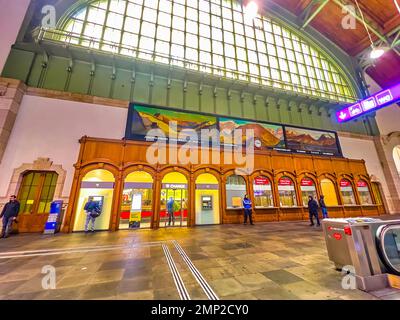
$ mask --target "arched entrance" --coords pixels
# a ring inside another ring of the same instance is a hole
[[[136,171],[131,173],[125,178],[121,204],[121,209],[119,225],[119,230],[128,229],[150,228],[153,214],[153,179],[151,175],[144,171]]]
[[[399,145],[395,147],[394,146],[393,152],[393,156],[396,168],[397,168],[397,171],[400,177],[400,145]]]
[[[90,200],[96,201],[100,205],[101,211],[101,215],[95,220],[95,230],[109,230],[110,226],[111,208],[112,208],[113,198],[115,179],[112,173],[106,170],[99,169],[88,172],[82,180],[80,190],[78,202],[76,209],[73,231],[84,231],[87,216],[84,208],[86,203]]]
[[[217,179],[213,174],[205,173],[198,176],[195,183],[196,187],[195,196],[195,210],[196,214],[195,217],[196,225],[205,225],[220,224],[220,212],[219,189],[219,184]]]
[[[186,177],[182,173],[176,172],[172,172],[165,175],[162,181],[160,203],[160,222],[159,227],[182,227],[187,226],[188,208],[189,201],[188,196],[188,182]]]

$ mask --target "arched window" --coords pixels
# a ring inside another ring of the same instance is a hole
[[[373,203],[370,191],[367,182],[363,180],[359,180],[357,183],[357,189],[359,194],[360,202],[361,205],[372,205]]]
[[[266,177],[262,176],[257,176],[254,180],[253,184],[255,207],[261,208],[268,207],[273,207],[274,205],[273,197],[272,188],[270,180]]]
[[[344,206],[345,205],[355,205],[356,203],[354,195],[354,193],[352,185],[350,181],[346,179],[342,179],[340,182],[340,190],[342,197]]]
[[[316,195],[317,197],[317,193],[314,181],[311,179],[307,178],[303,178],[301,181],[301,185],[300,186],[302,198],[303,206],[308,206],[309,196],[312,196],[314,199]]]
[[[294,182],[291,178],[287,177],[283,176],[285,177],[280,178],[278,182],[278,189],[280,201],[280,206],[283,207],[292,207],[297,206],[297,200]]]
[[[267,17],[259,15],[253,20],[248,20],[240,1],[222,0],[202,0],[196,1],[174,0],[98,0],[89,2],[84,6],[78,6],[62,19],[57,31],[47,30],[45,37],[51,39],[127,56],[169,64],[219,76],[252,82],[261,85],[269,86],[333,100],[351,102],[355,100],[354,91],[342,71],[332,60],[330,56],[290,29]]]
[[[334,184],[330,179],[322,179],[321,182],[321,186],[322,194],[324,197],[324,201],[327,206],[336,206],[338,205],[338,201],[336,192]]]
[[[246,184],[244,179],[242,176],[232,175],[227,178],[226,185],[226,196],[227,208],[240,208],[243,206],[242,203],[244,197],[247,191]]]

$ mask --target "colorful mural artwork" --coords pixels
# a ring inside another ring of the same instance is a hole
[[[210,130],[217,129],[217,119],[216,117],[194,113],[181,112],[173,110],[137,105],[136,104],[130,114],[131,121],[131,125],[128,129],[127,135],[139,138],[147,137],[151,129],[158,129],[169,139],[174,137],[179,141],[179,135],[185,131],[183,130],[190,129],[196,131],[199,137],[201,136],[201,130],[206,129]],[[181,142],[187,142],[184,138]]]
[[[339,156],[341,154],[338,145],[338,141],[335,132],[320,131],[300,128],[295,127],[285,126],[286,144],[287,148],[299,153],[306,153],[308,152],[318,154]]]
[[[285,148],[285,143],[284,138],[283,127],[279,125],[257,122],[239,119],[223,118],[219,118],[219,125],[220,131],[227,130],[228,132],[234,130],[240,130],[242,133],[242,144],[245,145],[247,137],[246,136],[246,130],[254,130],[254,134],[255,138],[254,144],[256,149],[279,148]],[[221,139],[221,143],[233,144],[234,141],[232,141],[233,136],[224,137],[224,135]]]
[[[203,140],[210,144],[216,141],[221,145],[241,145],[245,146],[249,139],[246,134],[246,130],[254,130],[254,150],[273,150],[283,152],[289,152],[329,156],[342,156],[337,134],[332,131],[325,131],[266,122],[258,122],[246,119],[222,117],[196,112],[188,112],[167,108],[132,103],[129,112],[125,139],[147,141],[165,140],[169,142],[186,143],[188,139],[188,130],[195,134],[199,145]],[[241,132],[239,141],[235,141],[234,131]],[[154,135],[154,131],[161,135]],[[208,135],[203,134],[208,131]]]

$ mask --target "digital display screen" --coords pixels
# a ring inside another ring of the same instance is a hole
[[[368,113],[372,112],[389,105],[395,103],[400,100],[400,84],[399,84],[388,89],[383,90],[371,96],[352,105],[346,107],[336,112],[336,118],[339,123],[345,122],[351,120]]]

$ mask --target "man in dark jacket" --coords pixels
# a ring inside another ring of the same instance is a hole
[[[309,215],[310,221],[311,222],[310,226],[314,226],[313,216],[314,217],[315,215],[317,222],[317,226],[320,226],[320,223],[318,215],[318,204],[316,200],[311,196],[309,196],[308,207],[309,211]]]
[[[7,238],[12,228],[12,224],[17,217],[20,209],[20,204],[17,200],[15,195],[12,195],[9,202],[5,205],[0,215],[0,218],[2,218],[2,230],[1,237],[3,238]]]
[[[328,218],[328,214],[326,205],[324,200],[324,196],[322,194],[319,201],[320,208],[321,206],[322,215],[324,219],[327,218]]]

